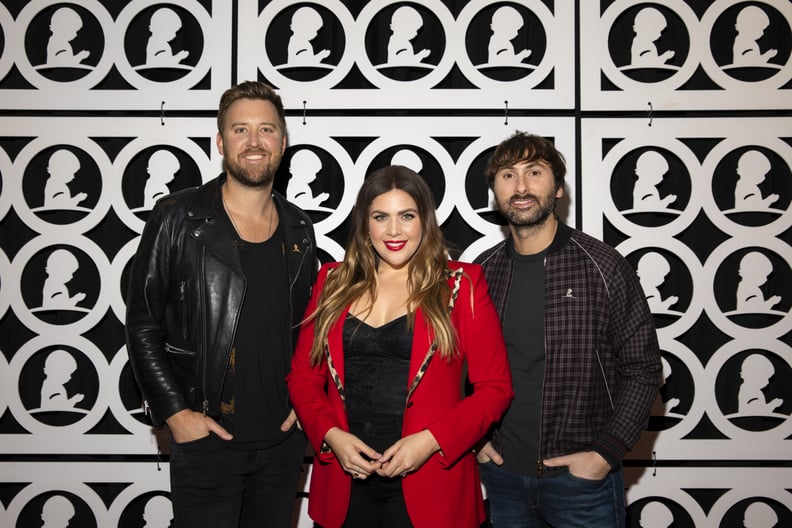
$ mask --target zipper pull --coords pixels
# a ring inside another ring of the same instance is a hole
[[[206,417],[208,410],[209,404],[208,400],[204,399],[202,403],[202,408],[203,416]]]
[[[147,400],[143,400],[142,405],[142,411],[143,409],[144,416],[149,416],[150,412],[150,408],[149,404]]]
[[[181,281],[179,285],[179,300],[183,302],[184,300],[185,302],[185,282]]]

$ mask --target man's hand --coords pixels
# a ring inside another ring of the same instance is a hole
[[[435,438],[429,430],[422,431],[402,438],[387,449],[379,460],[380,468],[376,471],[380,476],[387,477],[406,476],[406,474],[418,470],[432,454],[441,449]]]
[[[198,412],[188,409],[184,409],[169,417],[166,421],[170,429],[173,440],[177,443],[184,443],[196,440],[208,436],[210,432],[214,433],[220,438],[224,440],[230,440],[234,437],[213,419]]]
[[[359,478],[364,479],[376,471],[379,466],[378,459],[382,456],[353,434],[348,433],[337,427],[332,427],[325,435],[324,440],[332,450],[344,470],[349,473],[355,478]]]
[[[567,466],[570,472],[573,476],[589,480],[601,480],[605,478],[612,468],[604,458],[595,451],[584,451],[544,460],[543,464],[548,467],[556,467]]]
[[[476,458],[479,463],[485,463],[490,461],[499,466],[503,464],[503,459],[501,455],[497,452],[489,440],[476,452]]]
[[[297,427],[302,430],[301,424],[298,420],[294,409],[292,409],[287,417],[281,425],[279,429],[283,432],[288,432],[296,422]]]

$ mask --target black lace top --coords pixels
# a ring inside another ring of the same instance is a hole
[[[350,432],[381,453],[401,437],[403,416],[406,401],[412,340],[412,332],[407,329],[407,315],[402,316],[379,327],[372,327],[350,315],[344,323],[343,335],[346,405],[350,428]]]

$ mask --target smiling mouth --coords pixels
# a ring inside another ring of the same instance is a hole
[[[407,241],[385,241],[384,243],[385,247],[391,251],[399,251],[404,248],[405,244],[406,246]]]
[[[263,160],[266,156],[266,153],[261,151],[254,152],[247,152],[239,156],[247,161],[255,162]]]
[[[519,208],[525,208],[529,207],[538,203],[538,200],[533,196],[530,195],[522,197],[513,197],[510,201],[510,205]]]

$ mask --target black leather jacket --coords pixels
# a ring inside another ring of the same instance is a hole
[[[175,412],[188,408],[218,417],[222,385],[246,288],[246,283],[236,250],[224,224],[216,219],[223,214],[220,190],[225,178],[223,174],[201,186],[174,193],[160,200],[152,211],[143,232],[132,266],[128,285],[126,323],[127,348],[131,365],[154,424],[159,426]],[[284,238],[284,251],[289,277],[290,305],[293,330],[285,364],[289,364],[297,334],[317,271],[315,234],[309,217],[279,194],[273,193]],[[270,302],[284,302],[284,299],[274,299]]]

